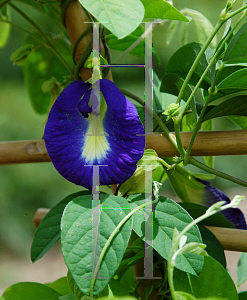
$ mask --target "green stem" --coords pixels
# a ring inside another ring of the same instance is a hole
[[[185,79],[182,86],[177,99],[177,103],[180,103],[182,99],[182,97],[187,85],[188,85],[191,78],[200,60],[207,48],[211,42],[213,38],[214,38],[218,31],[221,27],[225,21],[219,20],[214,29],[211,33],[207,40],[204,44],[195,60],[190,69],[190,70]]]
[[[186,152],[185,151],[182,144],[180,132],[180,123],[179,123],[175,121],[174,122],[174,126],[176,138],[177,146],[178,146],[178,150],[180,154],[182,159],[184,158]]]
[[[202,119],[205,113],[207,107],[213,94],[211,93],[210,93],[204,105],[198,120],[195,127],[191,138],[190,143],[187,150],[186,149],[186,153],[184,157],[184,161],[183,163],[185,167],[188,163],[190,158],[190,154],[192,149],[195,138],[197,133],[201,127]]]
[[[93,273],[90,289],[90,300],[93,300],[93,290],[96,279],[100,268],[100,265],[105,254],[110,244],[115,236],[119,230],[123,225],[134,213],[143,208],[149,206],[158,202],[158,199],[156,199],[156,200],[145,203],[139,206],[134,209],[122,219],[120,223],[119,223],[111,234],[106,243],[100,255],[99,259],[95,268],[94,275]]]
[[[74,72],[74,76],[76,80],[80,80],[80,70],[82,66],[85,62],[87,58],[90,54],[92,50],[92,46],[91,43],[90,43],[87,48],[83,54],[80,58],[76,65]]]
[[[247,187],[247,182],[232,176],[220,171],[213,169],[206,165],[191,157],[190,156],[189,163],[209,173],[213,174],[217,176],[225,179],[238,184],[242,186]]]
[[[244,5],[244,6],[231,13],[227,15],[226,14],[225,21],[226,21],[231,18],[233,17],[244,10],[247,9],[247,5]]]
[[[176,140],[173,135],[168,129],[163,122],[159,117],[152,109],[152,108],[147,105],[142,99],[135,95],[123,89],[119,88],[120,91],[125,95],[133,99],[139,103],[143,106],[145,106],[150,114],[154,113],[153,114],[153,117],[156,121],[163,132],[165,133],[169,140],[178,152],[179,152],[178,147]]]
[[[177,119],[177,122],[181,122],[182,118],[192,99],[203,80],[211,66],[216,63],[215,60],[227,41],[227,40],[231,38],[231,35],[239,24],[243,19],[246,15],[246,13],[244,13],[239,19],[237,22],[226,37],[224,39],[222,43],[218,49],[210,60],[210,62],[205,70],[201,76],[200,79],[193,90],[184,107],[180,113]],[[189,79],[186,85],[185,86],[185,82],[190,73],[191,72],[189,72],[181,88],[179,95],[181,94],[181,90],[183,89],[183,93],[185,89],[187,84],[189,83]],[[226,18],[226,19],[221,22],[223,22],[221,25],[221,27],[226,20],[230,18]],[[193,68],[194,65],[198,57],[197,58],[194,62],[191,68]],[[200,52],[198,56],[199,56],[201,52],[204,47],[203,47]],[[238,13],[242,11],[240,8]],[[180,98],[179,103],[181,100]]]
[[[204,105],[199,118],[197,122],[188,148],[186,152],[186,154],[184,158],[184,165],[186,166],[188,163],[192,147],[197,133],[201,126],[201,122],[207,107],[210,102],[212,96],[214,95],[215,91],[215,87],[217,80],[217,79],[225,64],[226,63],[222,63],[218,70],[218,71],[214,79],[214,81],[209,91],[209,95]],[[239,24],[243,19],[245,16],[245,12],[239,19],[229,33],[224,39],[221,45],[215,53],[211,59],[211,61],[206,69],[200,79],[189,98],[186,104],[186,108],[182,111],[178,118],[182,118],[183,115],[192,98],[199,87],[199,86],[207,72],[213,63],[216,63],[215,60],[227,41],[231,38],[231,35]]]
[[[12,0],[5,0],[1,2],[0,5],[0,9],[9,2]]]
[[[92,25],[88,27],[79,37],[76,41],[73,47],[72,52],[72,58],[74,62],[75,63],[76,63],[75,56],[75,51],[79,43],[84,36],[91,30],[92,30]]]
[[[1,20],[1,22],[3,22],[7,23],[16,28],[24,32],[37,40],[41,43],[43,43],[43,40],[39,38],[30,32],[23,28],[9,21]]]
[[[45,34],[39,26],[32,20],[21,10],[18,7],[11,3],[9,3],[7,4],[11,7],[18,13],[29,23],[35,28],[44,39],[45,40],[47,44],[57,56],[63,64],[67,69],[72,76],[73,74],[73,70],[66,60],[62,54],[55,46],[51,41]]]
[[[210,207],[206,212],[206,213],[194,220],[190,223],[180,232],[175,241],[173,239],[173,243],[168,262],[168,280],[172,297],[172,299],[177,300],[178,298],[176,297],[173,279],[173,273],[175,265],[176,253],[179,246],[179,242],[182,237],[183,236],[194,226],[196,225],[205,219],[208,218],[213,215],[220,211],[226,210],[226,209],[234,207],[232,203],[230,203],[224,205],[218,209],[214,209],[210,210]]]

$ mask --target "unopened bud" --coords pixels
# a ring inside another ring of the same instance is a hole
[[[29,54],[33,51],[34,46],[32,44],[28,44],[26,45],[25,45],[16,50],[11,54],[10,58],[13,62],[19,66],[23,66],[25,63]]]

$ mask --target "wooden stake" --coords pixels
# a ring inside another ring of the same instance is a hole
[[[208,229],[213,233],[220,242],[224,250],[236,251],[241,252],[247,252],[247,230],[243,230],[228,228],[218,227],[208,226],[204,226]],[[33,222],[36,228],[37,228],[40,223],[45,216],[49,211],[49,209],[43,208],[39,208],[35,213],[33,220]],[[143,272],[143,267],[142,270]]]
[[[235,130],[233,131],[222,131],[198,132],[192,150],[192,156],[207,156],[230,155],[247,155],[247,130]],[[9,164],[43,162],[49,162],[50,160],[46,150],[45,145],[43,140],[32,140],[28,141],[0,142],[0,165]],[[166,136],[154,134],[146,137],[146,149],[154,149],[160,157],[172,157],[176,155],[179,155]],[[181,135],[184,147],[187,148],[192,134],[191,132],[182,132]]]

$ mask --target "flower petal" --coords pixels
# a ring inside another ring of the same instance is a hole
[[[219,201],[225,201],[227,205],[228,204],[230,203],[230,198],[221,191],[216,188],[211,186],[210,183],[204,180],[197,179],[197,180],[205,185],[203,199],[203,204],[209,207],[210,206],[215,203]],[[240,209],[236,208],[230,208],[220,212],[228,219],[228,220],[234,224],[237,229],[247,229],[246,221],[244,215]]]
[[[45,130],[44,137],[48,153],[57,171],[68,180],[89,189],[92,189],[92,179],[93,165],[104,165],[100,167],[100,184],[103,185],[122,183],[128,179],[134,172],[136,168],[136,164],[143,154],[145,146],[145,139],[143,127],[140,121],[135,107],[119,90],[111,81],[104,79],[99,81],[101,91],[106,104],[105,110],[101,111],[100,116],[91,114],[91,109],[88,104],[90,99],[91,89],[91,84],[80,81],[75,81],[65,88],[52,107]],[[96,136],[92,133],[95,126],[100,129],[100,134]]]

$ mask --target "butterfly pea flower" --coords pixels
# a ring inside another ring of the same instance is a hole
[[[225,204],[230,204],[230,199],[223,192],[216,188],[210,185],[210,183],[205,179],[209,175],[201,174],[194,174],[184,168],[180,166],[176,166],[173,170],[167,170],[168,177],[173,189],[180,200],[184,202],[196,203],[202,205],[209,207],[215,203],[221,201],[225,201]],[[244,215],[240,209],[236,208],[229,208],[225,210],[220,212],[231,222],[239,229],[247,229],[246,223]],[[208,178],[210,178],[210,174]]]
[[[204,185],[202,205],[203,204],[207,206],[210,206],[215,203],[219,201],[225,201],[225,204],[229,204],[231,202],[228,196],[218,189],[214,187],[211,186],[209,182],[197,178],[197,181],[201,182]],[[244,215],[240,209],[238,208],[229,208],[220,212],[228,219],[228,220],[234,224],[237,229],[247,229],[246,221]]]
[[[92,84],[81,81],[75,81],[65,88],[55,102],[50,112],[46,126],[44,136],[46,147],[53,164],[59,173],[68,180],[76,184],[92,190],[93,166],[99,165],[100,185],[106,185],[122,183],[132,176],[136,169],[136,164],[143,155],[145,146],[145,138],[143,126],[139,118],[135,106],[122,94],[114,83],[106,79],[101,79],[96,82],[95,88],[92,89]]]

